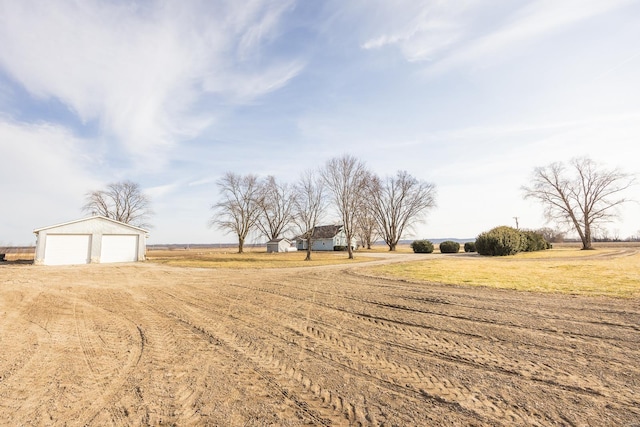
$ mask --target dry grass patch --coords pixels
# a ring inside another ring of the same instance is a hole
[[[349,260],[346,252],[312,252],[312,261],[303,261],[306,255],[304,251],[281,253],[267,253],[264,248],[258,249],[251,249],[242,254],[228,250],[155,250],[147,252],[147,261],[171,266],[190,267],[219,268],[254,268],[258,269],[267,268],[282,268],[316,266],[349,263],[367,261],[367,258],[359,257],[357,253],[354,260]]]
[[[628,298],[640,298],[640,252],[636,249],[605,248],[594,251],[583,251],[573,248],[561,248],[541,252],[523,253],[508,257],[484,257],[477,255],[459,255],[442,258],[429,258],[428,253],[423,261],[389,265],[372,268],[369,272],[386,276],[398,277],[414,280],[518,290],[524,291],[587,295],[598,295]]]

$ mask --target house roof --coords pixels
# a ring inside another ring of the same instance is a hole
[[[333,238],[342,230],[343,226],[341,225],[326,225],[320,226],[315,227],[312,236],[313,239],[328,238]]]
[[[123,226],[134,229],[141,232],[148,233],[148,230],[143,229],[129,224],[114,220],[113,219],[98,215],[93,215],[95,216],[88,217],[66,222],[44,227],[39,228],[34,230],[33,233],[37,234],[41,231],[72,224],[86,221],[97,220],[95,219],[107,221]]]

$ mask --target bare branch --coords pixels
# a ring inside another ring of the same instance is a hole
[[[584,157],[571,160],[570,164],[573,176],[562,163],[554,163],[547,166],[534,169],[530,186],[523,186],[524,197],[540,201],[545,209],[545,216],[550,221],[571,224],[578,234],[583,244],[583,249],[591,249],[594,229],[618,216],[617,207],[629,201],[622,193],[635,183],[634,177],[617,169],[609,170],[600,168],[593,160]]]
[[[285,183],[279,184],[273,176],[268,176],[263,182],[261,186],[262,191],[260,208],[261,212],[256,222],[257,229],[269,240],[277,239],[290,230],[293,222],[293,210],[295,195],[293,187]]]
[[[86,202],[82,209],[85,212],[92,214],[104,216],[121,222],[145,228],[149,228],[152,226],[147,222],[153,213],[150,207],[150,200],[142,191],[139,184],[129,181],[122,181],[108,184],[106,190],[98,190],[92,191],[86,194]]]
[[[261,212],[261,206],[263,199],[263,195],[259,181],[257,176],[250,174],[243,176],[231,172],[227,172],[217,183],[222,200],[212,206],[214,213],[210,222],[210,226],[215,226],[230,233],[235,233],[238,237],[239,247],[238,252],[243,254],[244,243],[249,232],[255,228],[257,220]]]
[[[423,215],[429,210],[435,207],[436,189],[435,184],[419,181],[405,171],[398,171],[395,177],[388,177],[383,180],[376,177],[370,181],[369,189],[371,209],[376,220],[383,238],[389,247],[389,251],[394,251],[403,234],[423,219]]]
[[[298,182],[294,187],[295,195],[293,206],[293,217],[301,232],[300,236],[306,240],[307,245],[306,260],[311,260],[311,252],[313,231],[318,224],[324,213],[326,205],[324,190],[324,183],[321,177],[315,171],[306,171],[301,176]]]
[[[322,176],[326,184],[333,196],[333,201],[337,210],[341,217],[343,227],[346,235],[349,258],[353,259],[353,252],[352,243],[355,238],[357,227],[357,221],[358,213],[362,208],[366,195],[368,181],[370,174],[363,163],[352,156],[345,155],[341,157],[332,159],[327,162],[325,167],[322,171]]]

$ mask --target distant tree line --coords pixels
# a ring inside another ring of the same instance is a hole
[[[332,211],[341,222],[348,242],[357,240],[361,246],[369,248],[378,239],[384,240],[390,251],[395,251],[399,241],[436,206],[436,184],[419,180],[401,169],[393,176],[380,177],[366,167],[365,163],[350,154],[329,159],[322,167],[305,171],[293,184],[280,182],[274,175],[262,179],[253,174],[242,175],[228,171],[216,182],[221,199],[211,207],[214,212],[209,223],[238,237],[239,253],[243,252],[245,241],[250,232],[256,231],[271,241],[293,232],[308,240],[307,260],[311,258],[311,243],[314,228]],[[607,169],[584,157],[571,160],[568,165],[558,162],[534,169],[528,185],[522,187],[524,197],[538,201],[544,208],[548,220],[577,233],[584,249],[592,249],[592,241],[620,241],[618,234],[611,235],[601,226],[619,215],[618,208],[630,200],[622,194],[636,182],[635,176],[616,169]],[[140,227],[150,228],[149,218],[154,214],[149,197],[142,190],[139,184],[127,180],[108,184],[105,189],[89,191],[86,195],[83,211]],[[548,242],[553,243],[565,240],[565,232],[551,227],[535,230]],[[625,240],[640,241],[640,229],[637,235]],[[349,258],[353,258],[352,246],[347,244]]]
[[[393,176],[381,178],[367,168],[363,161],[349,155],[329,159],[323,167],[303,172],[294,184],[281,183],[273,175],[262,179],[253,174],[242,175],[227,171],[217,183],[221,199],[212,206],[213,213],[210,224],[237,236],[239,250],[242,254],[247,235],[255,230],[269,240],[283,237],[285,233],[294,232],[308,241],[306,259],[311,259],[311,242],[314,229],[331,209],[342,225],[348,242],[358,240],[362,245],[370,248],[372,243],[379,238],[383,239],[391,251],[395,251],[399,240],[418,223],[423,220],[425,214],[435,206],[436,188],[434,184],[418,180],[405,171],[399,171]],[[348,258],[353,258],[352,246],[347,244]]]

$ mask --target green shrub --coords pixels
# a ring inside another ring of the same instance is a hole
[[[460,248],[460,244],[458,242],[452,241],[444,241],[440,243],[439,248],[441,253],[458,253]]]
[[[477,252],[482,255],[499,256],[513,255],[521,251],[525,246],[525,238],[519,230],[506,226],[499,226],[487,232],[481,233],[477,238],[475,243]]]
[[[414,253],[431,253],[434,251],[434,247],[433,243],[428,240],[415,240],[410,245]]]
[[[523,235],[524,245],[521,251],[527,251],[527,252],[544,250],[549,249],[551,245],[546,241],[543,235],[539,232],[531,230],[521,230],[521,234]]]
[[[337,245],[333,247],[334,252],[335,251],[347,251],[347,246]]]
[[[476,252],[476,246],[475,242],[468,242],[464,243],[464,251],[468,253],[469,252]]]

